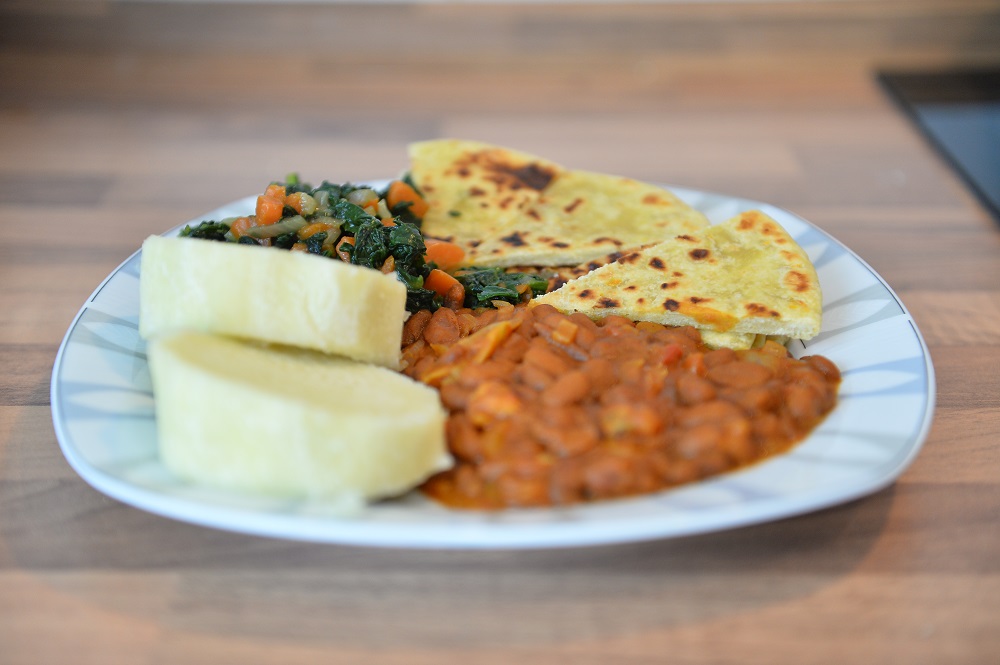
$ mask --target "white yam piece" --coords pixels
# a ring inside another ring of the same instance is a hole
[[[140,282],[140,334],[147,339],[161,334],[183,330],[210,332],[317,350],[397,369],[399,365],[407,288],[392,275],[321,256],[262,247],[190,238],[152,236],[143,243]]]
[[[153,338],[147,350],[155,397],[158,438],[162,463],[176,475],[195,484],[281,497],[371,499],[398,495],[418,485],[430,475],[452,465],[445,443],[445,414],[436,391],[392,370],[298,349],[269,347],[216,335],[190,332]]]

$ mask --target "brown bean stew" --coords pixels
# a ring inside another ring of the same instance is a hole
[[[422,488],[430,497],[455,508],[488,509],[566,504],[648,493],[741,467],[785,450],[808,433],[835,405],[840,374],[835,364],[818,355],[795,360],[784,347],[772,341],[757,350],[708,350],[694,328],[673,328],[611,316],[597,324],[581,314],[566,316],[547,305],[472,311],[444,309],[414,313],[404,328],[403,353],[406,374],[437,388],[449,413],[446,438],[457,465],[427,481]]]

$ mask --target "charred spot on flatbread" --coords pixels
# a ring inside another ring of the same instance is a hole
[[[811,287],[808,276],[799,271],[791,270],[785,275],[785,281],[794,291],[801,293],[808,291]]]
[[[659,257],[654,256],[649,262],[649,266],[657,270],[664,270],[666,266],[662,259]]]
[[[577,198],[563,208],[564,212],[571,213],[579,207],[585,201],[581,198]]]
[[[605,296],[598,299],[596,307],[599,307],[608,309],[612,308],[616,308],[620,306],[620,301]]]
[[[523,236],[520,232],[515,231],[509,235],[500,237],[501,241],[513,247],[521,247],[527,244]]]
[[[689,251],[689,256],[695,260],[702,260],[706,258],[710,255],[710,251],[707,249],[700,248]]]
[[[672,299],[668,299],[663,302],[663,307],[665,310],[673,312],[678,310],[680,307],[680,303],[676,300]]]
[[[750,316],[780,318],[780,313],[775,311],[764,305],[757,303],[749,303],[744,307]]]

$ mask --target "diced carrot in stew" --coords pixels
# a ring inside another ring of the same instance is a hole
[[[284,205],[293,208],[299,215],[310,215],[316,212],[317,205],[315,199],[311,196],[303,192],[296,192],[288,195],[284,198]]]
[[[440,269],[447,270],[457,266],[464,259],[465,253],[463,249],[456,244],[442,240],[429,238],[425,238],[426,253],[424,258],[428,262],[434,262]]]
[[[230,230],[234,237],[238,239],[246,234],[247,230],[252,227],[252,220],[248,217],[240,217],[233,221],[230,227]]]
[[[426,213],[429,207],[425,200],[420,196],[412,186],[400,180],[391,181],[386,197],[386,201],[391,209],[402,203],[407,202],[411,203],[409,210],[416,216],[422,218]]]
[[[270,184],[266,189],[264,195],[269,197],[278,199],[283,201],[286,197],[286,189],[283,185],[275,184]]]
[[[353,236],[345,236],[339,240],[336,246],[336,252],[341,260],[350,263],[351,261],[351,256],[350,249],[344,246],[346,245],[350,245],[352,249],[355,243]]]
[[[450,289],[456,285],[460,285],[457,279],[440,269],[433,269],[425,280],[424,287],[437,293],[442,296],[446,295]]]
[[[256,210],[256,217],[258,225],[268,225],[276,223],[281,219],[284,206],[284,198],[278,198],[265,195],[257,197]]]

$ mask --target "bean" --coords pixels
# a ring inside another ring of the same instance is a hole
[[[439,389],[442,404],[449,410],[456,411],[465,409],[468,405],[469,397],[470,393],[467,387],[455,382],[449,382],[442,385]]]
[[[598,329],[598,325],[591,319],[581,312],[576,312],[571,314],[570,314],[568,318],[582,328],[595,333]]]
[[[627,494],[631,486],[632,471],[631,466],[627,460],[613,455],[602,455],[587,463],[584,473],[585,487],[588,495],[593,498],[605,498]]]
[[[694,460],[705,456],[717,449],[722,436],[721,428],[712,424],[700,424],[681,432],[677,437],[675,444],[676,450],[683,458]]]
[[[676,381],[676,388],[678,401],[682,404],[691,405],[715,399],[717,392],[716,388],[710,381],[695,374],[684,373],[679,375]]]
[[[504,474],[497,481],[497,486],[504,503],[509,506],[518,507],[544,506],[550,503],[547,479],[542,477],[527,478],[512,474]]]
[[[691,482],[698,479],[700,474],[697,466],[694,462],[684,459],[672,459],[667,468],[660,472],[661,476],[668,485],[676,485]]]
[[[629,330],[635,330],[635,324],[630,320],[624,317],[616,315],[610,315],[612,316],[605,317],[602,322],[604,328],[610,332],[612,329]]]
[[[573,362],[541,338],[535,338],[532,342],[529,349],[524,354],[524,363],[536,366],[553,376],[558,376],[570,370]]]
[[[717,385],[740,389],[745,389],[761,385],[768,381],[774,375],[768,368],[756,363],[738,360],[724,364],[709,367],[705,377]],[[706,364],[708,364],[708,356],[706,356]]]
[[[432,317],[432,313],[428,310],[419,310],[411,315],[406,321],[403,328],[402,343],[403,346],[408,346],[414,343],[422,337],[425,328]]]
[[[514,370],[516,366],[513,362],[502,360],[495,360],[488,363],[469,363],[464,366],[457,377],[459,383],[467,390],[489,381],[505,382],[507,378]]]
[[[536,365],[524,364],[519,364],[514,373],[514,379],[539,392],[544,391],[553,381],[552,375]]]
[[[458,341],[462,335],[456,313],[452,310],[445,307],[442,307],[435,311],[425,328],[423,334],[424,339],[431,344],[451,345]]]
[[[485,483],[473,466],[465,464],[460,464],[455,469],[453,481],[454,481],[455,489],[461,494],[474,499],[483,493],[485,487]]]
[[[723,423],[723,435],[721,441],[721,449],[735,466],[749,463],[756,455],[756,450],[751,441],[752,433],[750,421],[746,418],[740,418]]]
[[[724,394],[727,398],[732,400],[752,416],[767,411],[772,411],[779,405],[778,395],[775,390],[771,389],[766,385],[754,387],[741,391],[731,391]]]
[[[796,422],[802,424],[809,424],[819,417],[821,405],[816,399],[816,392],[805,386],[793,384],[785,387],[783,394],[783,401],[786,409]]]
[[[664,419],[651,405],[644,403],[618,403],[601,407],[599,420],[602,433],[608,437],[615,437],[627,434],[635,434],[651,436],[659,432],[664,426]]]
[[[458,319],[461,337],[467,337],[479,329],[477,317],[472,312],[472,311],[466,308],[457,311],[456,314]]]
[[[558,377],[542,395],[542,402],[548,406],[562,406],[579,402],[590,392],[590,382],[587,374],[579,370],[573,370]]]
[[[608,388],[615,384],[617,380],[613,364],[605,358],[595,358],[586,361],[580,366],[580,370],[584,372],[588,377],[592,388],[598,392]]]
[[[564,316],[554,307],[547,304],[538,304],[530,308],[533,316],[536,320],[543,321],[552,316],[560,317]]]
[[[536,419],[530,426],[531,432],[550,452],[559,457],[569,457],[582,454],[594,448],[598,443],[600,436],[596,428],[585,420],[569,427],[558,427]]]
[[[741,409],[731,402],[720,400],[706,401],[687,408],[679,409],[676,415],[676,423],[683,427],[690,428],[705,424],[720,423],[732,420],[741,419],[745,417]]]
[[[583,465],[570,460],[565,460],[554,465],[549,485],[550,496],[554,504],[563,504],[574,503],[584,499],[585,480]]]
[[[704,353],[704,363],[706,367],[710,369],[714,367],[726,364],[731,363],[737,360],[737,356],[734,350],[726,348],[721,348]]]
[[[483,446],[483,439],[479,431],[468,418],[463,415],[456,415],[448,419],[446,426],[446,433],[450,450],[458,459],[473,462],[482,460],[485,456],[486,452]]]
[[[499,361],[508,361],[519,364],[530,346],[530,340],[522,335],[518,330],[501,343],[497,349],[492,355],[493,359]]]
[[[509,386],[498,381],[489,381],[478,386],[470,397],[471,401],[468,411],[469,416],[475,424],[484,425],[497,418],[508,418],[514,416],[523,408],[523,404]]]
[[[480,329],[495,322],[497,318],[497,310],[493,309],[486,309],[484,310],[479,310],[476,315],[476,330]]]

